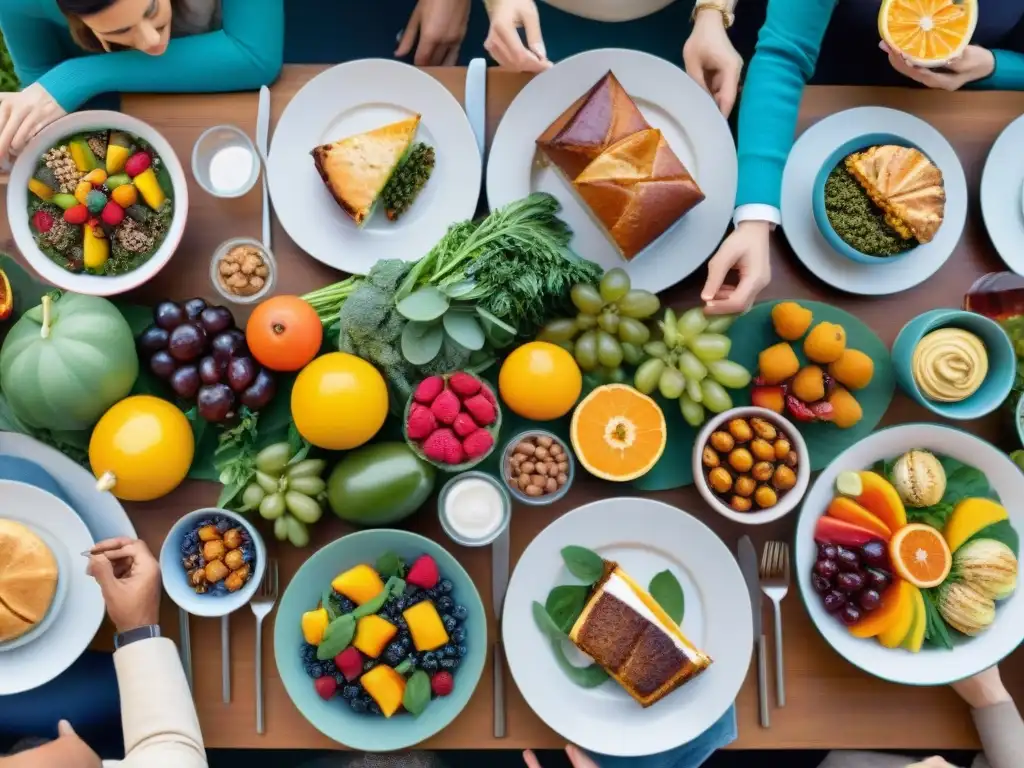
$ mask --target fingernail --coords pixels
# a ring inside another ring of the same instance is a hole
[[[87,550],[80,553],[80,554],[85,557],[91,557],[92,553],[90,550]]]

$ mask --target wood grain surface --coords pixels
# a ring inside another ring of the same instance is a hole
[[[794,588],[784,604],[788,707],[773,710],[770,730],[759,728],[753,667],[737,700],[739,738],[733,748],[879,748],[964,749],[978,746],[967,709],[951,690],[899,687],[868,676],[838,657],[815,631]],[[889,106],[916,114],[937,127],[953,144],[964,166],[971,194],[967,229],[955,253],[936,275],[913,290],[882,298],[848,297],[822,285],[802,267],[779,236],[773,248],[773,281],[762,298],[794,297],[830,301],[858,315],[890,345],[903,323],[925,309],[960,306],[964,292],[978,275],[1003,268],[983,229],[978,203],[978,189],[985,156],[1000,131],[1024,110],[1024,93],[951,93],[895,89],[810,88],[800,112],[800,131],[837,110],[869,104]],[[191,623],[196,702],[208,747],[329,748],[338,746],[310,726],[292,705],[275,671],[270,621],[265,629],[267,735],[256,736],[254,701],[254,619],[246,609],[232,616],[233,703],[222,705],[219,621],[193,618]],[[217,299],[208,278],[208,264],[215,246],[233,236],[261,236],[260,187],[238,200],[217,200],[202,192],[185,169],[191,183],[189,224],[179,250],[159,277],[133,297],[143,301],[196,296]],[[126,96],[122,110],[150,123],[168,139],[187,167],[194,141],[206,127],[230,122],[253,134],[258,99],[256,93],[228,95]],[[492,739],[492,683],[488,667],[469,706],[449,728],[421,746],[438,749],[560,747],[564,741],[535,716],[508,679],[508,738]],[[138,531],[156,553],[174,520],[190,510],[215,503],[219,489],[211,484],[190,482],[157,503],[126,505]],[[544,509],[516,508],[512,530],[512,562],[552,519],[585,502],[614,495],[631,495],[632,489],[580,477],[566,500]],[[339,279],[339,274],[304,255],[275,222],[273,246],[280,266],[277,292],[300,294]],[[743,530],[708,510],[693,487],[652,495],[699,516],[732,547]],[[529,77],[490,69],[488,84],[488,134],[492,135],[502,113]],[[490,614],[490,551],[449,547],[474,578]],[[292,95],[321,68],[291,66],[272,89],[273,126]],[[282,587],[312,550],[298,551],[269,537],[268,546],[281,563]],[[883,423],[934,420],[931,414],[898,393]],[[664,295],[663,301],[684,306],[696,303],[703,278],[702,270]],[[1019,651],[1003,664],[1003,675],[1012,691],[1024,702],[1024,653]],[[411,522],[410,528],[442,541],[433,500]],[[349,532],[346,525],[329,517],[314,528],[313,549]],[[460,101],[463,97],[464,69],[429,69]],[[758,545],[768,538],[790,538],[792,518],[751,531]],[[961,426],[989,440],[1002,439],[997,417]],[[163,614],[165,635],[178,639],[177,609],[166,599]],[[4,215],[0,239],[3,250],[16,253]],[[110,648],[110,627],[106,624],[97,639],[97,647]]]

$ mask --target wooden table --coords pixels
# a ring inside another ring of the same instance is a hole
[[[816,633],[797,594],[784,602],[788,707],[773,711],[770,731],[759,728],[753,666],[737,701],[739,736],[735,748],[875,748],[966,749],[978,746],[967,710],[951,690],[901,687],[871,677],[842,660]],[[983,230],[977,196],[984,158],[998,133],[1024,110],[1024,93],[946,93],[895,89],[811,88],[801,106],[800,129],[842,109],[871,103],[907,110],[937,126],[953,144],[964,165],[971,193],[971,212],[963,239],[947,264],[925,284],[899,295],[875,298],[845,296],[825,287],[807,272],[779,237],[773,258],[774,279],[763,298],[824,298],[860,316],[890,345],[902,324],[924,309],[960,305],[963,294],[977,276],[1003,267]],[[254,734],[254,622],[247,610],[232,619],[233,703],[222,705],[219,621],[193,618],[191,623],[196,702],[208,748],[333,748],[338,746],[309,725],[291,703],[277,675],[271,645],[272,627],[265,628],[267,735]],[[239,200],[214,200],[192,183],[189,226],[177,254],[157,279],[135,297],[144,301],[197,296],[216,299],[208,278],[208,261],[215,246],[231,236],[260,235],[261,211],[258,188]],[[141,96],[125,98],[122,110],[150,123],[168,139],[187,166],[193,143],[205,128],[229,121],[253,133],[257,106],[256,94],[201,96]],[[534,715],[510,680],[508,686],[508,738],[492,739],[492,675],[487,668],[469,706],[450,727],[421,746],[428,748],[558,748],[564,742]],[[172,523],[185,512],[215,503],[218,487],[192,481],[157,503],[127,505],[141,536],[157,551]],[[529,542],[555,517],[589,500],[633,493],[630,488],[580,477],[566,500],[542,510],[518,509],[512,531],[512,565]],[[278,292],[300,294],[338,279],[339,274],[303,254],[276,223],[273,244],[280,266]],[[348,526],[329,517],[315,527],[313,548],[299,551],[268,538],[272,553],[281,560],[283,586],[312,550],[348,532]],[[731,548],[742,530],[708,510],[693,487],[653,495],[696,514],[715,529]],[[501,115],[529,77],[491,70],[488,82],[488,134],[492,136]],[[272,91],[273,125],[290,98],[321,67],[288,67]],[[490,551],[452,548],[476,582],[490,614]],[[898,393],[883,423],[934,420],[934,416]],[[1018,699],[1024,703],[1024,652],[1019,651],[1003,664],[1003,676]],[[702,270],[662,297],[676,306],[697,304]],[[410,522],[414,530],[439,539],[443,538],[431,503]],[[464,69],[429,70],[458,98],[463,98]],[[751,532],[759,545],[765,538],[790,537],[795,517]],[[999,439],[997,417],[962,426],[986,439]],[[166,635],[178,638],[177,610],[166,600],[162,616]],[[0,244],[7,252],[15,252],[4,216]],[[96,641],[109,648],[109,630]]]

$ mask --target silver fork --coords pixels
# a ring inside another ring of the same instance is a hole
[[[268,562],[264,576],[256,595],[250,603],[253,612],[256,618],[256,652],[255,659],[256,681],[256,707],[257,733],[261,735],[265,733],[263,684],[262,655],[262,629],[263,621],[266,617],[272,611],[278,596],[279,585],[278,570],[278,562],[272,559]]]
[[[781,602],[787,595],[790,582],[790,549],[787,543],[779,541],[768,541],[765,546],[760,564],[759,573],[762,592],[771,600],[774,606],[775,651],[776,661],[776,684],[777,706],[785,707],[784,661]]]

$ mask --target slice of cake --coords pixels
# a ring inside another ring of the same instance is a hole
[[[643,707],[648,707],[698,675],[712,663],[711,659],[687,640],[680,629],[649,594],[638,585],[615,562],[605,561],[604,575],[594,588],[580,616],[569,633],[570,640],[604,669]]]
[[[311,152],[318,172],[339,205],[361,226],[370,216],[384,188],[412,145],[420,120],[420,114],[410,118],[315,148]]]

